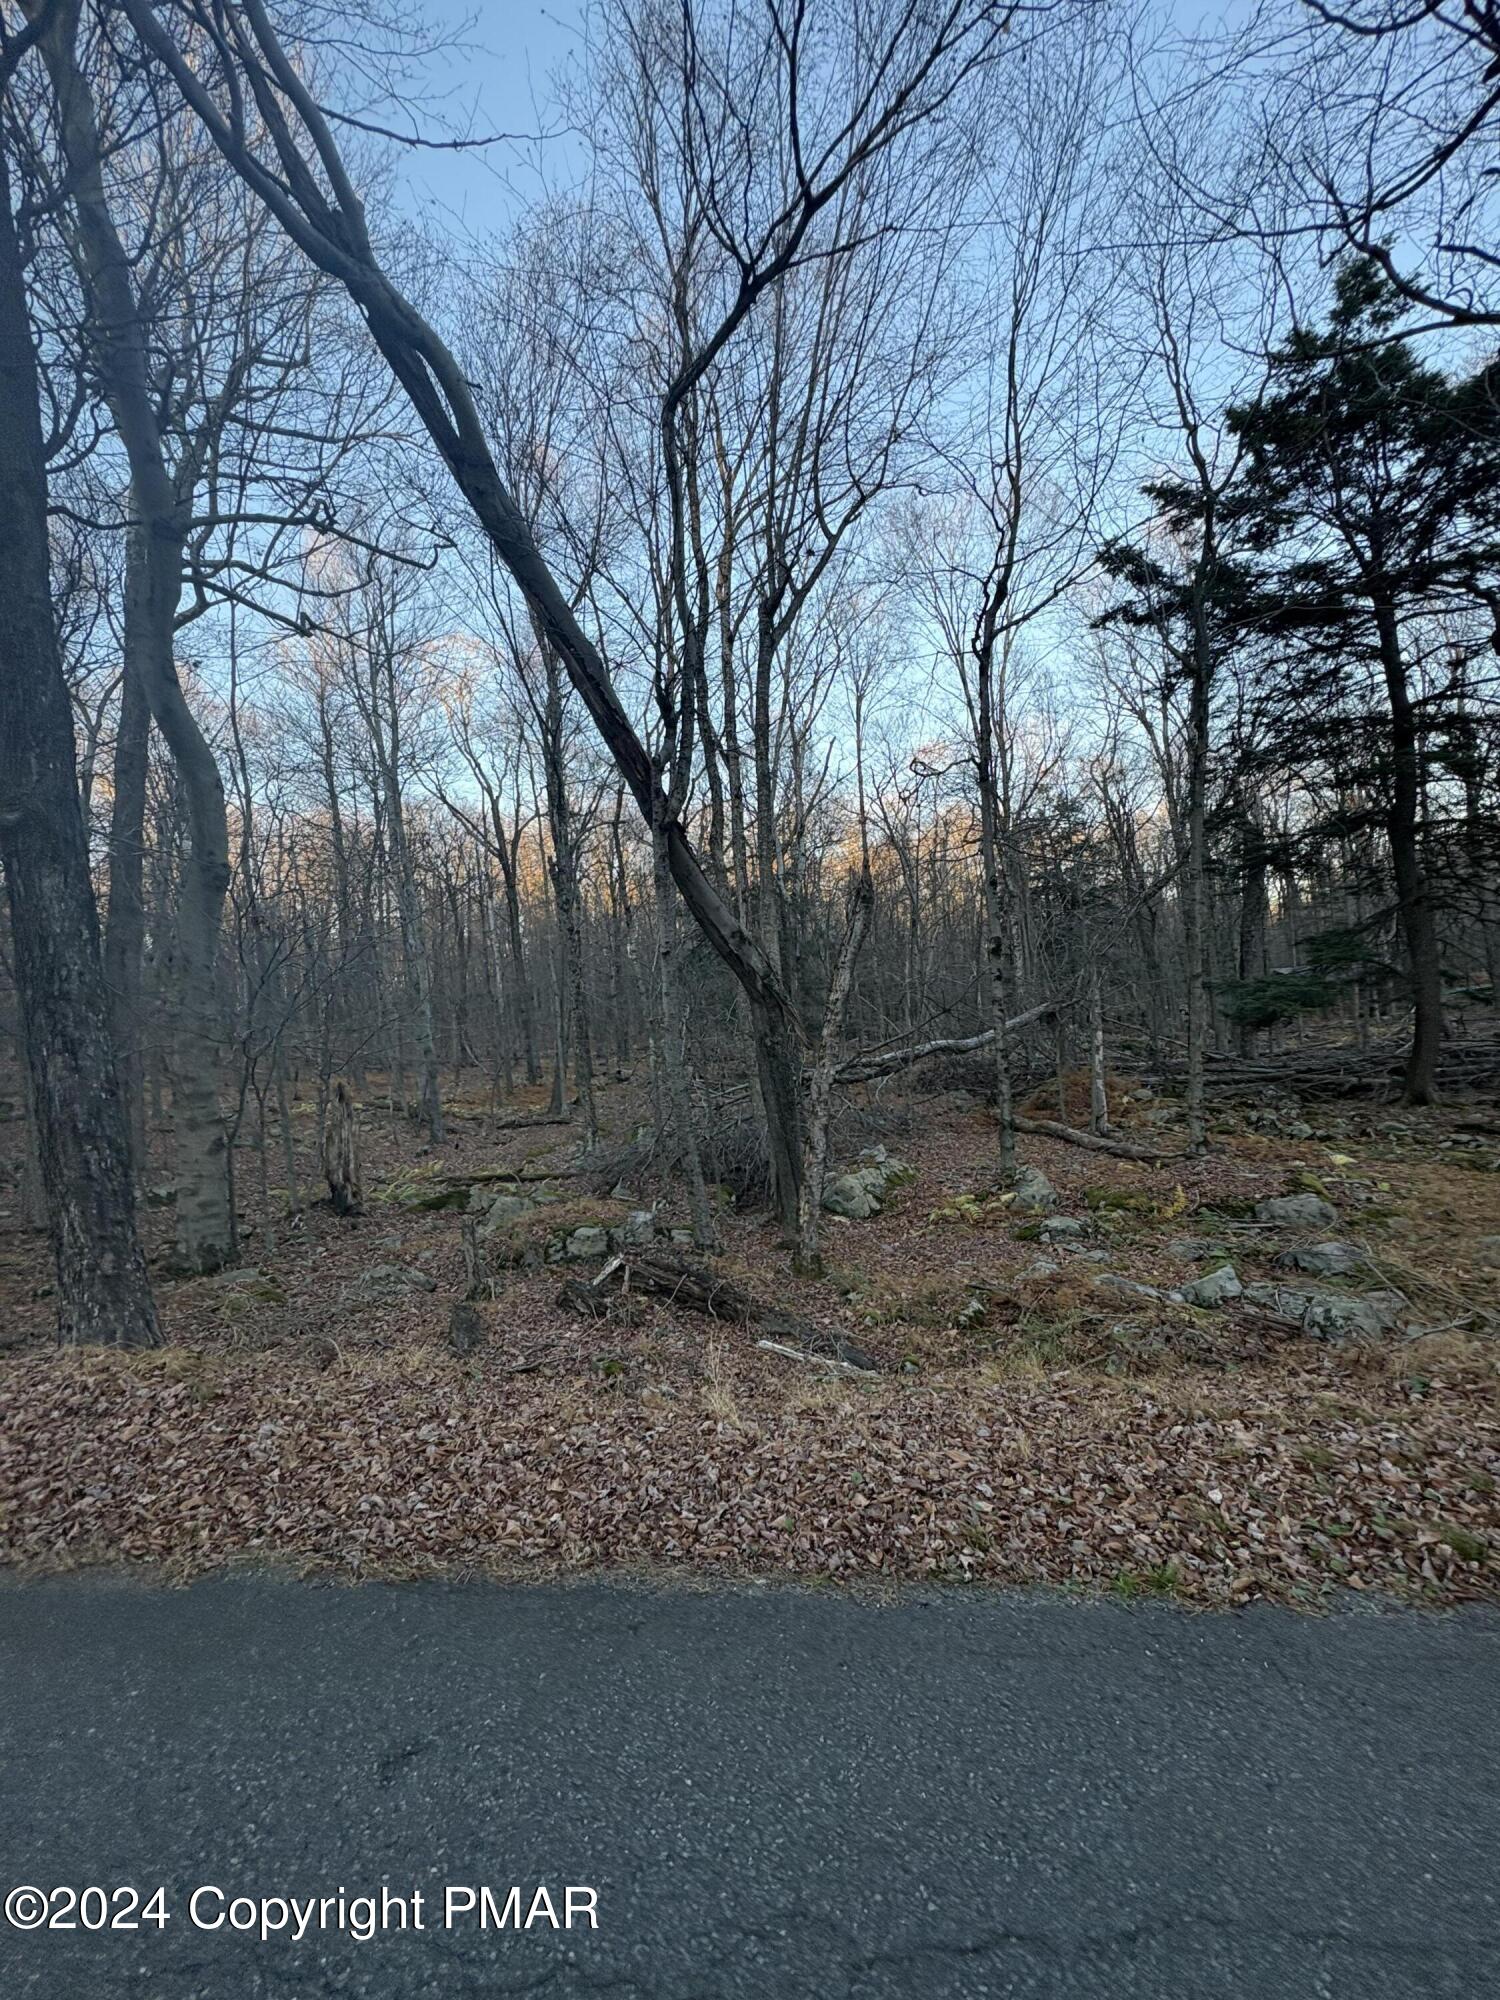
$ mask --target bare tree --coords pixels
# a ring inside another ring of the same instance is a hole
[[[98,935],[78,793],[71,717],[52,611],[48,553],[46,463],[36,359],[27,309],[22,256],[12,211],[8,148],[0,144],[0,504],[7,526],[0,555],[0,849],[7,889],[25,1055],[49,1232],[58,1275],[59,1331],[64,1340],[149,1347],[159,1339],[156,1315],[135,1224],[127,1131],[110,1038]],[[33,35],[25,30],[0,42],[0,93],[4,92]]]

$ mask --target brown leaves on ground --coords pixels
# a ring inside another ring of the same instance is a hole
[[[717,1350],[702,1394],[676,1399],[622,1373],[553,1387],[424,1354],[314,1370],[283,1357],[32,1353],[10,1364],[0,1456],[0,1552],[13,1563],[59,1568],[105,1559],[161,1562],[182,1575],[251,1557],[358,1575],[543,1565],[673,1565],[807,1577],[976,1578],[997,1582],[1166,1590],[1195,1601],[1228,1603],[1255,1594],[1306,1600],[1337,1584],[1449,1599],[1493,1591],[1500,1576],[1500,1428],[1482,1382],[1451,1365],[1416,1384],[1373,1376],[1345,1395],[1316,1367],[1266,1393],[1219,1385],[1212,1395],[1082,1377],[927,1388],[884,1382],[870,1390],[784,1378],[747,1355]]]
[[[1236,1230],[1235,1261],[1269,1270],[1279,1243],[1234,1220],[1255,1199],[1315,1174],[1386,1271],[1399,1257],[1427,1272],[1423,1320],[1445,1331],[1368,1348],[1330,1349],[1245,1317],[1099,1299],[1089,1262],[1056,1250],[1053,1275],[1028,1276],[1040,1253],[1002,1207],[976,1225],[953,1201],[993,1190],[992,1132],[985,1114],[961,1108],[894,1141],[919,1170],[872,1223],[828,1225],[832,1283],[794,1280],[764,1218],[725,1216],[726,1269],[751,1290],[875,1352],[890,1373],[840,1382],[755,1350],[752,1335],[652,1300],[635,1323],[586,1322],[555,1307],[558,1272],[504,1273],[482,1351],[460,1362],[442,1347],[449,1305],[462,1289],[461,1216],[381,1207],[351,1225],[316,1210],[263,1261],[272,1295],[217,1279],[161,1287],[169,1350],[140,1358],[22,1344],[0,1359],[0,1561],[44,1569],[123,1559],[185,1575],[246,1559],[348,1575],[621,1566],[885,1581],[943,1578],[1100,1588],[1223,1604],[1261,1595],[1308,1604],[1343,1586],[1443,1602],[1500,1591],[1500,1426],[1493,1331],[1475,1323],[1486,1280],[1474,1254],[1496,1181],[1439,1152],[1357,1141],[1239,1144],[1231,1131],[1209,1159],[1154,1167],[1099,1159],[1048,1141],[1026,1147],[1118,1272],[1160,1284],[1181,1281],[1174,1234]],[[348,1280],[382,1259],[424,1269],[438,1285],[374,1308],[343,1303]],[[476,1132],[444,1156],[489,1166],[536,1140],[485,1141]],[[1105,1215],[1088,1204],[1100,1182],[1128,1202]]]

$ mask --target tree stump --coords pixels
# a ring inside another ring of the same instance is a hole
[[[336,1214],[346,1216],[361,1213],[363,1200],[358,1157],[358,1111],[351,1094],[342,1080],[336,1086],[329,1108],[324,1133],[322,1158],[323,1170],[330,1192],[331,1204]]]
[[[497,1295],[498,1285],[489,1269],[483,1246],[479,1241],[476,1222],[472,1217],[465,1217],[462,1229],[462,1241],[465,1275],[465,1299],[472,1301],[489,1301]]]
[[[486,1334],[483,1320],[475,1305],[466,1301],[458,1301],[451,1306],[447,1334],[447,1343],[453,1354],[463,1357],[471,1355],[485,1344]]]

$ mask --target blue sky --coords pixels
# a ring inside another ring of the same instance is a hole
[[[425,0],[420,15],[452,45],[425,66],[427,106],[414,106],[411,115],[422,129],[432,131],[439,125],[480,133],[500,132],[519,135],[518,141],[467,152],[419,150],[407,154],[402,172],[408,202],[463,234],[483,234],[504,222],[519,199],[537,192],[537,158],[543,155],[552,176],[566,171],[568,150],[564,136],[543,137],[550,76],[574,57],[581,35],[583,0]]]

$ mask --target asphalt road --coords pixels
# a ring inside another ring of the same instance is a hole
[[[781,1590],[705,1594],[604,1586],[327,1588],[244,1578],[175,1591],[88,1580],[0,1587],[0,1886],[131,1888],[167,1915],[131,1930],[0,1929],[0,1995],[55,2000],[427,2000],[526,1994],[660,2000],[975,2000],[998,1995],[1068,2000],[1400,2000],[1500,1995],[1500,1617],[1367,1614],[1313,1620],[1264,1609],[1222,1617],[974,1595],[910,1595],[886,1604]],[[229,1927],[260,1922],[259,1898],[334,1898],[423,1892],[408,1925],[358,1941],[330,1902],[301,1941]],[[573,1929],[516,1929],[542,1885],[563,1920],[568,1886],[597,1892],[597,1931],[576,1896]],[[52,1897],[48,1916],[102,1914]]]

